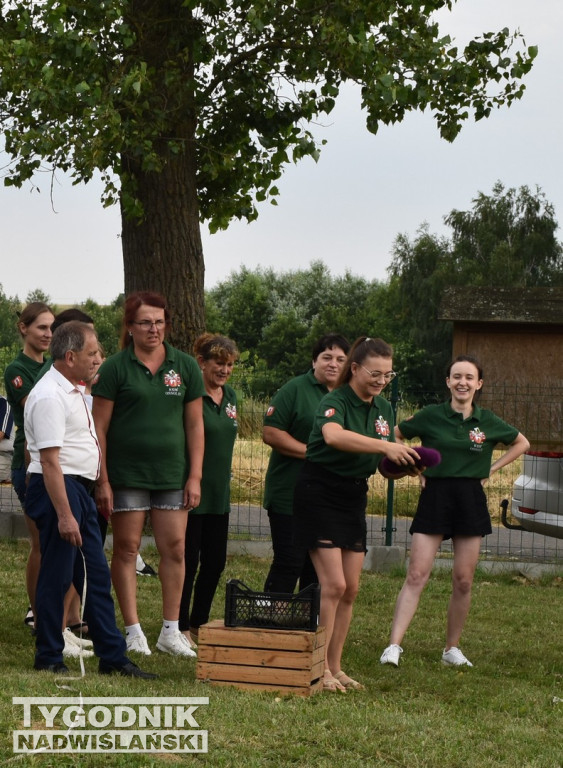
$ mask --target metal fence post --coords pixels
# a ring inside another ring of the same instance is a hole
[[[388,479],[387,490],[386,519],[384,528],[382,529],[385,533],[385,546],[392,546],[393,533],[397,530],[393,525],[394,486],[394,479]],[[391,381],[390,401],[393,412],[394,421],[396,424],[397,408],[397,404],[399,401],[399,389],[398,382],[399,376]]]

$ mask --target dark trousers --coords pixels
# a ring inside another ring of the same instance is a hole
[[[182,632],[192,627],[197,628],[208,622],[212,604],[220,578],[225,567],[226,562],[229,514],[189,514],[188,519],[185,549],[185,577],[180,607],[179,627]],[[189,610],[193,591],[193,605]]]
[[[80,549],[63,540],[59,535],[57,515],[48,495],[41,474],[32,474],[26,493],[26,512],[36,523],[40,535],[41,564],[36,593],[36,663],[44,665],[62,662],[64,642],[62,632],[64,597],[72,582],[81,596],[83,592],[84,580],[84,565],[86,569],[86,597],[84,605],[84,614],[94,645],[95,654],[104,661],[117,666],[127,663],[125,641],[116,624],[114,604],[111,595],[111,582],[109,569],[103,550],[95,503],[84,486],[71,477],[65,476],[66,491],[72,512],[79,525],[82,541]]]
[[[25,506],[26,484],[26,470],[25,466],[11,469],[11,480],[13,488],[21,504],[22,508]]]
[[[277,513],[270,510],[268,514],[270,523],[273,553],[273,560],[264,587],[265,591],[293,593],[298,581],[300,590],[319,581],[307,550],[296,546],[293,539],[293,519],[292,515]]]

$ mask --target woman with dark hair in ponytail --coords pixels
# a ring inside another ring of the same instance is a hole
[[[395,435],[399,441],[416,437],[421,438],[423,446],[441,451],[442,462],[420,474],[421,490],[417,511],[410,530],[412,541],[407,577],[397,600],[389,645],[381,656],[380,663],[398,666],[402,649],[400,644],[416,611],[422,591],[430,576],[435,556],[443,540],[452,538],[453,546],[452,592],[447,617],[446,643],[442,656],[442,663],[447,666],[474,666],[457,647],[470,606],[472,583],[479,556],[481,539],[492,531],[483,485],[493,473],[515,460],[529,448],[528,440],[514,427],[504,422],[492,412],[477,406],[476,400],[483,384],[483,373],[478,361],[472,357],[463,355],[456,358],[448,367],[446,381],[452,397],[446,403],[427,406],[395,427]],[[509,448],[491,464],[493,451],[498,442]]]
[[[5,368],[4,381],[8,402],[12,409],[16,429],[11,470],[11,476],[13,487],[25,513],[26,470],[24,420],[24,406],[28,396],[45,362],[44,354],[48,351],[52,336],[51,325],[54,319],[53,313],[48,305],[42,302],[32,302],[25,307],[19,315],[17,326],[24,346],[16,358]],[[24,621],[33,628],[34,622],[35,594],[41,559],[39,544],[39,535],[34,522],[25,514],[25,520],[30,538],[31,548],[26,569],[26,583],[30,606]]]
[[[366,530],[367,478],[375,473],[382,458],[386,457],[407,469],[416,472],[415,463],[420,458],[414,449],[395,441],[393,413],[389,402],[380,395],[383,389],[396,375],[392,368],[392,348],[380,339],[360,337],[354,344],[342,369],[335,389],[323,398],[317,411],[307,447],[306,458],[295,488],[294,503],[295,543],[309,550],[321,587],[320,624],[327,628],[324,689],[330,691],[343,691],[364,687],[341,670],[341,657],[350,623],[366,549]]]

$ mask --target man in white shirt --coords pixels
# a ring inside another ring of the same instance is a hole
[[[64,674],[68,671],[63,661],[64,641],[61,630],[63,618],[63,598],[72,582],[82,595],[85,569],[87,583],[84,613],[99,661],[99,671],[103,674],[119,673],[125,676],[149,679],[158,677],[141,670],[127,658],[125,641],[116,624],[109,569],[103,550],[95,505],[91,493],[99,471],[100,453],[93,420],[84,399],[84,383],[93,377],[100,363],[97,336],[91,326],[76,320],[60,326],[53,335],[50,349],[54,364],[31,390],[25,405],[24,425],[31,461],[28,468],[29,482],[26,494],[26,512],[35,522],[40,533],[41,563],[36,598],[36,652],[34,668]]]

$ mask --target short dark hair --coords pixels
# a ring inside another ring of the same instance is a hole
[[[317,340],[312,350],[312,358],[314,362],[321,353],[328,349],[340,348],[347,355],[350,349],[350,343],[343,335],[335,333],[330,333],[324,335]]]
[[[481,364],[475,357],[468,355],[459,355],[451,361],[446,370],[446,377],[450,378],[451,369],[455,363],[467,362],[473,365],[477,368],[479,381],[483,379],[483,370]],[[482,394],[482,388],[474,392],[473,401],[474,402],[480,398]]]
[[[68,321],[57,328],[51,339],[50,352],[54,361],[63,360],[68,351],[80,352],[84,347],[85,341],[88,334],[93,334],[97,339],[97,335],[91,326],[81,321]]]
[[[57,314],[51,326],[51,330],[54,334],[55,330],[63,324],[70,321],[80,321],[89,324],[94,324],[94,320],[88,314],[77,308],[70,308],[65,310],[64,310]]]
[[[477,358],[469,355],[459,355],[451,361],[446,370],[446,375],[449,379],[452,366],[456,363],[461,362],[467,362],[473,364],[477,368],[479,380],[483,380],[483,370],[481,365]]]
[[[121,346],[123,350],[133,342],[129,333],[129,327],[135,320],[136,314],[139,308],[143,305],[164,310],[165,321],[167,331],[170,327],[170,313],[165,298],[159,293],[151,291],[139,291],[127,296],[124,305],[124,314],[122,326]]]

